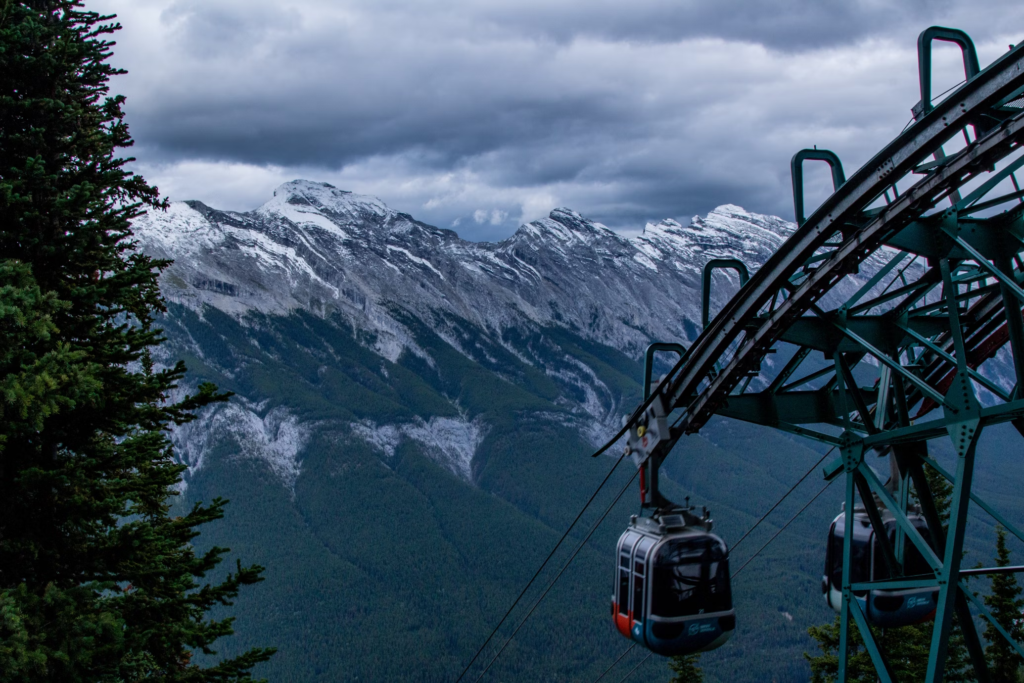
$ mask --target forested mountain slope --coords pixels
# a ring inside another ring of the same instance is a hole
[[[224,651],[260,644],[281,648],[260,674],[275,680],[453,680],[615,461],[587,456],[641,400],[642,353],[651,340],[690,342],[700,331],[700,269],[711,258],[739,258],[755,270],[793,229],[787,222],[725,205],[685,226],[668,219],[629,239],[564,208],[497,243],[474,243],[391,210],[378,200],[303,180],[279,186],[266,205],[247,213],[217,211],[197,202],[177,203],[136,220],[135,234],[145,252],[176,260],[161,279],[168,305],[164,362],[186,359],[194,383],[209,379],[237,396],[172,435],[180,458],[189,466],[180,505],[221,496],[231,499],[226,519],[204,531],[201,543],[223,545],[268,568],[266,582],[239,600],[239,633]],[[838,490],[824,495],[739,576],[735,591],[740,631],[726,647],[704,658],[708,680],[751,681],[805,679],[806,626],[831,618],[819,595],[824,532],[838,509]],[[628,646],[608,621],[613,542],[640,505],[630,489],[497,664],[487,680],[593,680]],[[665,466],[667,494],[711,507],[725,540],[737,538],[822,455],[809,445],[761,428],[714,420],[701,436],[686,438]],[[780,525],[822,486],[821,478],[812,475],[771,520]],[[979,479],[1018,516],[1019,508],[997,467],[983,467]],[[631,474],[624,465],[583,521],[580,539]],[[779,527],[767,522],[734,554],[736,567]],[[734,275],[716,275],[712,311],[736,289]],[[655,657],[646,665],[653,680],[668,678],[667,669]],[[557,559],[533,591],[538,593],[565,559]],[[1020,468],[1003,447],[998,467]],[[985,532],[971,551],[986,551]]]

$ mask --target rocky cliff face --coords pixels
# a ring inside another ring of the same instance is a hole
[[[250,213],[216,211],[198,202],[174,202],[167,212],[152,212],[136,221],[135,232],[145,252],[176,260],[164,279],[165,296],[195,309],[207,304],[238,317],[251,310],[282,315],[300,308],[322,316],[338,311],[357,328],[376,334],[375,350],[393,361],[403,351],[421,352],[384,304],[395,304],[426,321],[456,347],[457,338],[438,321],[448,313],[471,323],[498,340],[508,328],[554,324],[578,330],[587,338],[636,354],[652,339],[691,339],[697,330],[701,268],[711,258],[738,257],[755,269],[780,244],[794,227],[781,219],[749,213],[736,206],[725,205],[684,227],[671,219],[648,225],[640,236],[627,238],[568,209],[555,209],[548,218],[524,225],[511,237],[497,244],[462,241],[454,232],[429,226],[385,206],[379,199],[342,191],[321,183],[295,181],[279,187],[270,201]],[[719,287],[714,302],[721,305],[731,292],[731,287]]]
[[[725,205],[684,225],[667,219],[627,238],[568,209],[558,209],[499,243],[474,243],[390,209],[381,201],[305,180],[282,184],[263,207],[238,214],[187,201],[141,216],[133,226],[140,250],[174,260],[161,279],[168,306],[161,362],[186,359],[191,384],[209,379],[236,396],[172,433],[176,454],[187,466],[184,499],[231,498],[228,518],[204,531],[199,543],[224,545],[269,568],[267,582],[239,602],[239,635],[222,653],[253,645],[276,645],[282,650],[260,675],[282,680],[453,680],[611,466],[587,456],[640,401],[643,348],[653,340],[691,342],[699,332],[701,269],[712,258],[739,258],[754,272],[795,228],[784,220]],[[709,654],[702,662],[722,680],[806,679],[806,626],[832,618],[817,596],[824,529],[840,503],[824,495],[775,545],[779,560],[737,581],[736,596],[743,606],[744,647]],[[785,436],[738,423],[718,423],[677,450],[662,472],[668,497],[711,505],[725,538],[736,538],[822,455]],[[637,509],[634,495],[623,497],[553,597],[558,607],[541,611],[495,668],[501,680],[594,680],[624,646],[604,619],[617,527]],[[715,275],[711,311],[719,310],[738,285],[733,273]],[[854,292],[885,258],[880,254],[846,278],[836,297]],[[618,471],[610,488],[622,491],[631,473]]]
[[[652,340],[691,341],[699,334],[701,271],[713,258],[738,258],[755,271],[795,228],[788,222],[726,204],[684,226],[671,219],[646,226],[641,234],[627,238],[566,208],[553,210],[548,218],[522,225],[508,240],[477,244],[393,210],[376,198],[345,192],[324,183],[297,180],[280,186],[265,205],[246,213],[218,211],[195,201],[172,203],[168,211],[152,211],[136,220],[134,229],[141,248],[152,255],[175,260],[162,279],[165,298],[202,318],[206,310],[222,312],[248,331],[250,345],[257,346],[258,320],[281,320],[301,313],[350,328],[344,333],[391,365],[411,356],[436,369],[438,355],[423,346],[423,327],[468,359],[515,385],[528,367],[541,372],[558,388],[551,402],[568,413],[559,418],[597,444],[617,427],[618,416],[632,409],[594,363],[544,332],[555,328],[637,359]],[[225,412],[242,412],[229,420],[221,413],[176,434],[181,452],[197,467],[204,461],[196,439],[208,439],[210,431],[234,432],[265,457],[285,481],[295,481],[302,435],[310,429],[295,420],[286,401],[270,416],[256,409],[275,396],[246,394],[238,389],[242,399]],[[367,437],[386,454],[400,438],[420,438],[452,472],[471,480],[473,456],[486,428],[457,396],[447,395],[457,416],[418,415],[419,422],[381,424],[372,416],[351,423],[351,434]],[[222,376],[234,376],[243,365],[259,362],[235,351],[220,359],[206,353],[187,324],[182,324],[167,352],[169,356],[193,355]],[[715,277],[711,311],[719,309],[739,285],[734,273],[722,272]],[[441,439],[428,420],[455,419]],[[864,279],[854,274],[843,288],[853,291]],[[279,436],[273,425],[288,425],[289,437]]]

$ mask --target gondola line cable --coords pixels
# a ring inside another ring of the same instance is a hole
[[[594,683],[599,683],[620,661],[636,647],[636,643],[632,643],[600,676],[596,679],[595,679]]]
[[[476,683],[482,680],[484,676],[540,604],[575,558],[598,528],[639,474],[640,470],[637,469],[599,518],[593,525],[590,530],[540,596],[522,620],[477,678]]]
[[[470,660],[455,682],[460,682],[520,601],[533,583],[586,511],[625,457],[625,453],[618,458],[615,464],[556,544],[505,614]],[[602,455],[627,433],[631,424],[650,404],[657,394],[652,393],[634,412],[626,421],[622,428],[601,447],[591,455],[592,459]]]
[[[616,470],[626,455],[622,454],[618,459],[587,502],[583,507],[544,560],[501,619],[484,642],[479,648],[456,680],[457,683],[463,679],[474,663],[515,608],[552,558],[573,529]],[[614,444],[626,429],[625,427],[614,438],[610,440],[598,451],[597,455],[604,452]]]
[[[754,523],[732,546],[733,552],[780,504],[785,501],[808,476],[818,468],[835,449],[834,445],[830,450],[826,452],[818,462],[814,465],[794,484],[790,488],[777,502]]]
[[[734,578],[773,541],[803,512],[836,480],[834,479],[825,484],[819,492],[798,511],[770,538],[733,573],[731,578]]]
[[[632,669],[624,676],[619,680],[619,683],[623,683],[625,681],[635,672],[655,653],[649,652],[647,656],[642,660]]]
[[[910,262],[903,266],[899,272],[893,278],[878,296],[880,297],[884,296],[895,283],[900,280],[904,273],[916,262],[919,257],[918,255],[914,255]]]

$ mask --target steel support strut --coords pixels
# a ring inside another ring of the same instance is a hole
[[[1024,268],[1020,259],[1024,240],[1024,202],[1013,171],[1024,163],[1024,41],[981,71],[969,38],[961,31],[932,27],[920,36],[921,99],[912,125],[846,180],[837,156],[819,149],[800,151],[792,161],[796,230],[748,280],[735,262],[711,261],[703,273],[702,332],[688,348],[651,347],[645,368],[645,403],[631,416],[629,448],[644,477],[644,506],[668,505],[657,492],[657,469],[681,436],[697,432],[715,414],[779,429],[838,447],[841,456],[824,467],[827,480],[845,473],[845,511],[838,662],[838,680],[847,680],[855,627],[880,681],[895,680],[884,639],[873,631],[871,591],[931,588],[938,593],[925,682],[939,683],[945,676],[950,632],[955,618],[970,655],[976,682],[991,681],[970,604],[987,620],[992,617],[961,580],[961,565],[970,501],[1023,539],[1024,534],[972,491],[977,445],[983,426],[1010,421],[1024,434]],[[854,516],[860,500],[890,574],[885,580],[852,582]],[[963,49],[966,83],[934,104],[930,90],[931,42],[952,41]],[[832,167],[835,192],[807,217],[803,205],[803,162],[821,160]],[[712,318],[710,314],[710,275],[719,266],[740,270],[742,289]],[[952,483],[948,523],[942,519],[923,467],[928,466]],[[1008,391],[986,364],[1006,345],[1013,360],[1015,389]],[[956,467],[949,473],[928,456],[928,439],[950,438],[956,454]],[[653,388],[650,379],[653,351],[674,350],[682,358]],[[924,576],[905,576],[906,548],[918,551],[932,572]],[[869,453],[889,457],[890,481],[886,485],[865,460]],[[924,533],[908,512],[912,485],[927,527]],[[764,360],[778,351],[787,360],[774,374]],[[968,146],[951,152],[943,146],[962,133]],[[987,391],[982,409],[975,386]],[[1000,190],[1009,177],[1016,192]],[[871,254],[887,254],[881,267]],[[895,522],[894,542],[885,527]]]
[[[948,392],[945,413],[947,428],[957,454],[957,468],[950,505],[949,522],[943,557],[943,567],[936,573],[940,584],[926,680],[932,682],[942,681],[944,675],[954,603],[958,591],[959,573],[971,491],[977,442],[980,435],[980,408],[967,369],[967,354],[960,322],[956,285],[952,281],[949,260],[944,258],[940,263],[951,333],[953,339],[957,365],[957,375]]]

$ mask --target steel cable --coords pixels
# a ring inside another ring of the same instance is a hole
[[[781,528],[752,555],[746,561],[743,565],[733,573],[731,578],[734,578],[773,541],[804,511],[836,480],[834,479],[826,483],[817,494],[788,520]]]
[[[632,669],[624,676],[619,680],[619,683],[623,683],[627,679],[642,665],[655,653],[649,652],[647,656],[642,660]]]
[[[559,540],[505,614],[470,660],[455,682],[460,682],[520,601],[580,519],[625,457],[625,453],[618,458],[615,464]],[[651,403],[658,394],[652,393],[645,400],[629,417],[623,427],[600,448],[590,456],[595,458],[603,454],[628,432],[630,426],[635,420]],[[682,358],[673,371],[682,365]]]
[[[624,458],[626,454],[622,454],[618,459],[593,494],[574,519],[537,570],[484,642],[478,649],[455,682],[457,683],[462,680],[473,664],[511,614],[514,609],[552,558],[599,493],[603,488]],[[613,445],[627,428],[625,426],[622,431],[602,447],[596,454],[602,453]]]
[[[636,478],[640,470],[636,470],[606,509],[599,519],[595,522],[586,536],[578,545],[572,554],[536,601],[529,611],[477,678],[475,682],[479,682],[498,658],[550,591],[554,585],[585,545]]]
[[[734,551],[767,517],[790,495],[794,492],[797,487],[836,449],[834,445],[830,450],[823,455],[821,459],[806,472],[773,506],[756,521],[740,539],[733,544],[730,552]]]
[[[637,646],[635,642],[629,646],[599,677],[595,679],[594,683],[598,683],[630,652]]]

